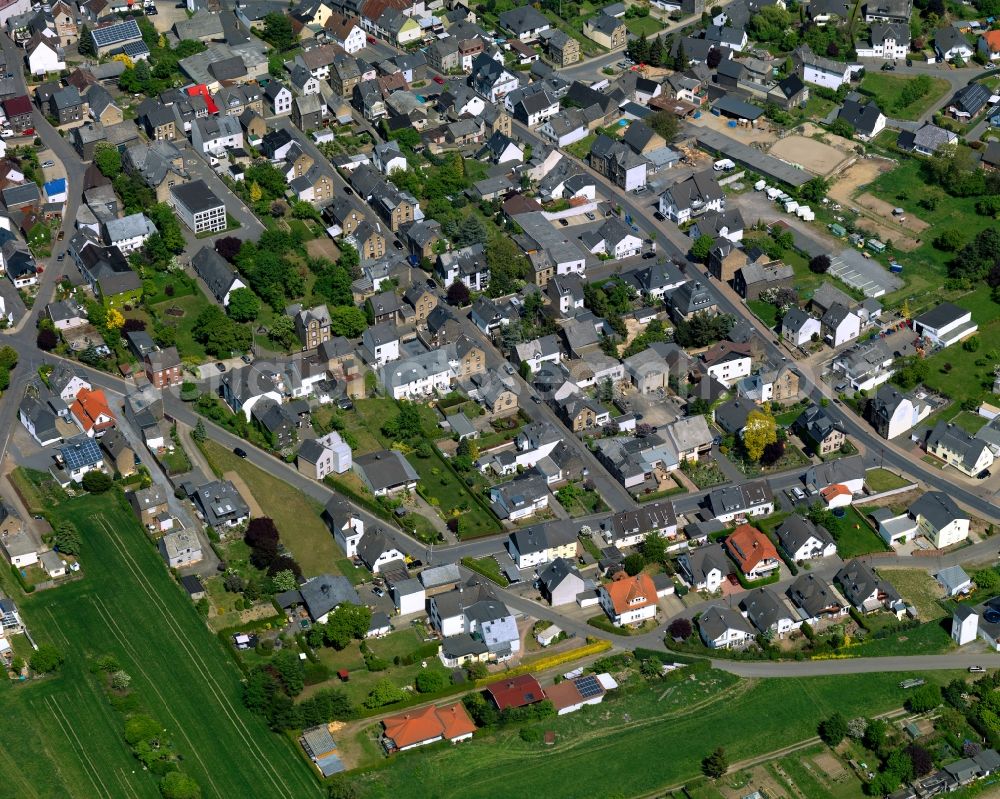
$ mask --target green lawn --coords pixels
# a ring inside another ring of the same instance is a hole
[[[649,795],[661,786],[677,784],[698,776],[701,759],[716,746],[724,747],[731,762],[774,750],[815,735],[817,721],[836,710],[847,716],[876,714],[900,706],[906,695],[897,685],[907,675],[893,674],[742,681],[722,672],[706,671],[695,678],[645,686],[609,695],[602,705],[544,721],[539,728],[556,733],[554,746],[522,742],[515,729],[480,734],[460,747],[442,747],[394,756],[391,764],[359,778],[372,799],[405,796],[409,799],[459,797],[544,796],[548,799],[586,799],[590,797]],[[951,675],[932,675],[933,680],[950,679]]]
[[[905,290],[889,295],[888,300],[910,296],[911,310],[916,313],[941,301],[942,282],[947,272],[947,264],[953,255],[936,249],[930,243],[937,233],[946,228],[957,228],[968,242],[976,233],[995,223],[992,218],[978,215],[975,210],[978,197],[958,198],[952,197],[939,190],[933,194],[938,201],[933,211],[920,206],[919,201],[928,195],[928,184],[921,172],[919,159],[903,157],[898,167],[878,177],[866,190],[894,206],[901,207],[930,225],[918,248],[908,253],[900,253],[898,260],[905,266],[902,276],[907,282]]]
[[[203,346],[193,338],[192,330],[195,322],[200,313],[211,304],[198,287],[194,293],[187,296],[171,298],[151,307],[162,324],[176,329],[176,345],[179,353],[183,359],[205,360],[208,356]],[[171,311],[183,313],[177,315]]]
[[[462,558],[462,564],[468,568],[481,574],[502,587],[509,585],[509,581],[501,572],[498,562],[494,556],[486,556],[481,558]]]
[[[841,558],[847,559],[874,552],[885,551],[887,547],[882,539],[872,529],[853,506],[848,506],[844,517],[838,521],[839,535],[831,531],[837,540],[837,550]]]
[[[150,305],[155,305],[174,298],[179,298],[194,295],[198,292],[197,284],[185,274],[174,274],[167,272],[152,271],[144,280],[144,301]],[[172,286],[172,295],[167,294],[167,286]],[[152,288],[151,292],[145,289]]]
[[[645,34],[648,38],[654,38],[664,27],[662,23],[652,15],[644,17],[636,17],[624,20],[628,32],[636,37],[640,37]]]
[[[860,85],[862,92],[872,97],[886,116],[893,118],[908,120],[916,120],[945,94],[949,87],[948,82],[941,78],[928,77],[928,85],[925,93],[916,99],[907,102],[902,93],[918,78],[913,76],[896,75],[883,72],[871,72],[866,74]]]
[[[926,571],[921,569],[890,569],[886,568],[880,570],[880,575],[894,586],[904,600],[914,605],[919,613],[919,618],[924,621],[930,621],[941,618],[946,614],[938,600],[943,597],[944,591],[934,578]]]
[[[273,519],[280,533],[282,542],[291,552],[307,576],[338,572],[336,561],[344,556],[336,546],[332,535],[320,516],[321,509],[316,503],[275,476],[262,470],[211,440],[207,440],[199,445],[211,466],[221,472],[234,471],[245,481],[263,512]]]
[[[760,300],[752,300],[747,302],[748,308],[762,321],[767,325],[769,329],[774,329],[777,324],[777,306]]]
[[[904,655],[909,656],[939,654],[954,648],[954,644],[950,636],[950,620],[943,624],[940,619],[913,628],[895,632],[881,638],[870,637],[864,641],[842,648],[837,654],[853,657],[884,657]],[[886,615],[889,622],[894,622],[896,618]]]
[[[968,400],[978,402],[992,395],[993,369],[997,359],[993,357],[997,350],[995,343],[1000,339],[1000,306],[992,301],[989,288],[984,286],[954,300],[955,304],[971,311],[974,319],[980,326],[978,337],[980,344],[979,350],[970,352],[959,343],[939,351],[927,358],[928,374],[924,382],[929,387],[944,394],[959,403]]]
[[[988,421],[976,413],[968,411],[961,411],[949,421],[956,425],[971,435],[975,435]]]
[[[806,749],[776,761],[768,769],[776,780],[787,785],[788,780],[782,777],[773,765],[778,765],[800,792],[811,799],[860,799],[864,796],[862,782],[845,764],[843,774],[835,780],[830,778],[822,768],[812,759],[829,752],[826,746],[819,745],[813,748]]]
[[[54,522],[69,517],[80,528],[85,578],[17,601],[36,640],[51,643],[65,654],[66,662],[58,676],[16,688],[0,687],[5,723],[0,726],[0,769],[9,794],[30,797],[157,797],[154,778],[132,759],[122,738],[122,720],[103,697],[89,669],[91,660],[112,653],[132,677],[131,690],[151,716],[162,723],[183,759],[182,768],[200,784],[204,796],[321,797],[320,787],[290,741],[270,733],[263,722],[244,709],[241,702],[240,672],[219,641],[212,636],[182,590],[172,581],[163,563],[123,501],[112,494],[70,500],[48,509]]]
[[[688,464],[683,466],[683,472],[695,485],[698,489],[706,489],[726,482],[726,477],[716,463],[712,460],[702,460],[695,464]]]
[[[873,493],[877,493],[903,487],[913,482],[883,468],[878,468],[865,471],[865,484]]]
[[[569,153],[580,159],[585,160],[589,154],[591,148],[598,134],[590,134],[579,140],[563,148]]]

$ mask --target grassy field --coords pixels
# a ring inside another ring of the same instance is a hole
[[[132,689],[152,717],[162,722],[183,758],[183,769],[200,783],[204,797],[253,796],[321,797],[320,787],[289,741],[269,733],[262,721],[243,709],[240,698],[240,671],[209,631],[182,590],[170,578],[164,564],[130,512],[112,495],[75,499],[49,508],[54,521],[70,517],[80,529],[86,578],[18,601],[27,623],[37,640],[57,646],[68,658],[59,676],[14,689],[0,688],[6,723],[0,725],[0,771],[9,790],[20,796],[117,797],[156,797],[155,782],[131,757],[122,738],[122,719],[114,713],[89,673],[89,660],[112,653],[132,677]]]
[[[902,93],[916,78],[911,76],[895,75],[882,72],[871,72],[866,74],[861,83],[861,90],[872,97],[886,116],[893,118],[908,120],[916,120],[929,108],[942,97],[949,87],[948,82],[941,78],[929,78],[930,83],[926,92],[918,98],[906,103]]]
[[[571,144],[564,148],[566,151],[580,159],[586,159],[594,142],[597,138],[597,134],[589,134],[578,141]]]
[[[937,600],[943,597],[944,591],[938,583],[926,571],[919,569],[881,569],[880,574],[894,586],[904,600],[913,604],[919,612],[919,618],[924,621],[929,621],[943,617],[946,613]]]
[[[912,481],[906,479],[890,471],[883,468],[878,468],[865,471],[865,483],[872,492],[877,493],[903,487],[910,484]]]
[[[485,576],[492,581],[503,587],[509,586],[509,581],[503,574],[500,569],[499,564],[495,557],[490,555],[480,558],[474,558],[468,557],[462,559],[462,563],[468,568]]]
[[[654,38],[659,31],[663,30],[663,25],[659,20],[652,16],[638,17],[623,20],[630,34],[639,37],[644,34],[650,38]]]
[[[860,799],[864,796],[862,784],[855,774],[844,764],[842,775],[833,780],[822,768],[820,758],[829,757],[829,751],[825,746],[819,745],[780,759],[769,765],[768,770],[779,784],[788,785],[789,780],[795,785],[800,794],[815,799]],[[787,780],[782,774],[787,775]]]
[[[777,324],[777,307],[771,303],[766,302],[759,300],[752,300],[747,302],[747,307],[763,322],[766,324],[769,329],[774,329]]]
[[[1000,338],[1000,306],[992,301],[989,288],[985,286],[954,300],[955,304],[972,312],[973,319],[980,325],[978,335],[981,345],[978,351],[970,352],[957,344],[939,351],[927,358],[928,374],[924,382],[929,387],[946,395],[957,402],[968,400],[979,401],[992,395],[993,375],[997,342]]]
[[[837,541],[837,550],[841,558],[847,559],[874,552],[885,551],[887,548],[884,542],[865,521],[853,506],[848,506],[840,527],[841,531]]]
[[[153,310],[165,326],[176,328],[176,346],[182,358],[191,358],[199,360],[203,360],[208,357],[203,346],[193,338],[192,330],[195,322],[200,313],[211,304],[201,291],[197,289],[196,293],[181,297],[175,297],[153,306]],[[169,309],[183,311],[183,315],[177,316],[168,313]]]
[[[927,184],[921,172],[919,159],[903,158],[898,167],[880,176],[868,187],[868,191],[894,206],[898,206],[928,223],[930,227],[921,241],[921,246],[899,258],[905,267],[902,275],[909,285],[897,295],[911,297],[911,309],[915,313],[941,301],[942,279],[946,274],[948,262],[953,255],[936,249],[930,243],[937,233],[946,228],[958,228],[967,241],[980,231],[994,224],[994,219],[976,214],[977,197],[956,198],[939,191],[934,194],[938,201],[933,211],[920,206],[918,201],[927,196]]]
[[[547,747],[521,741],[515,730],[479,734],[470,743],[396,755],[391,766],[361,778],[373,797],[445,797],[544,796],[550,799],[644,795],[660,786],[680,783],[698,775],[700,761],[715,745],[724,747],[731,762],[765,753],[815,735],[817,721],[837,709],[847,717],[879,713],[899,706],[905,697],[898,684],[906,675],[895,674],[742,681],[725,673],[708,671],[684,682],[638,688],[636,692],[610,695],[602,705],[542,722],[541,729],[556,733],[556,744]],[[953,675],[940,674],[931,678],[949,680]]]
[[[330,572],[337,573],[336,563],[343,555],[336,546],[332,535],[320,516],[322,509],[312,500],[274,476],[262,470],[211,440],[207,440],[199,446],[212,467],[220,472],[235,471],[245,481],[263,512],[273,519],[281,535],[281,540],[291,551],[307,576]]]
[[[976,413],[968,411],[962,411],[949,420],[949,421],[967,432],[971,435],[975,435],[988,421]]]

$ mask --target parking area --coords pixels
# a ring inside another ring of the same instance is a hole
[[[657,427],[668,424],[676,420],[680,415],[679,406],[675,404],[676,398],[656,394],[644,395],[636,392],[628,395],[631,412],[636,414],[638,421]]]
[[[831,259],[829,273],[837,277],[848,285],[861,291],[868,297],[878,297],[896,290],[903,285],[902,281],[873,259],[865,257],[863,253],[857,250],[845,248]]]

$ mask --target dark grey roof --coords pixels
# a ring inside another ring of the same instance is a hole
[[[539,578],[547,593],[551,595],[566,578],[570,576],[574,576],[582,581],[582,577],[577,568],[573,563],[563,558],[557,558],[546,566],[539,574]]]
[[[213,249],[204,245],[192,258],[191,262],[196,272],[204,281],[217,300],[221,302],[233,284],[237,276],[232,266]]]
[[[354,459],[354,464],[362,471],[374,490],[388,489],[418,479],[417,473],[401,453],[394,450],[385,450],[367,454]]]
[[[170,190],[174,197],[184,205],[192,214],[224,206],[224,202],[217,197],[203,180],[199,179],[187,183],[173,186]]]
[[[764,632],[777,625],[781,619],[792,619],[792,614],[779,597],[768,588],[756,588],[745,594],[740,603],[740,609],[747,614],[747,618],[759,631]]]
[[[794,605],[802,609],[810,619],[814,617],[835,605],[843,606],[832,588],[824,579],[813,573],[808,573],[799,576],[790,586],[787,593]]]
[[[807,543],[812,537],[826,544],[833,543],[833,538],[823,525],[816,525],[811,521],[798,515],[791,515],[777,528],[776,533],[782,547],[790,554],[794,553]]]
[[[968,470],[974,469],[984,450],[989,446],[985,442],[974,437],[960,427],[942,420],[933,429],[929,434],[927,440],[928,449],[943,446],[952,452],[961,454],[963,466]]]
[[[360,605],[361,601],[357,593],[346,577],[326,574],[311,578],[299,588],[304,603],[311,618],[315,620],[325,615],[342,604],[349,604]]]
[[[739,630],[749,635],[753,635],[753,630],[743,616],[735,610],[721,606],[713,605],[706,610],[698,619],[698,625],[705,638],[712,640],[717,639],[731,629]]]
[[[923,494],[909,506],[909,513],[912,517],[923,516],[937,529],[941,529],[956,519],[969,519],[968,514],[962,511],[950,496],[940,491],[931,491]]]
[[[871,135],[882,113],[874,101],[864,104],[848,99],[844,103],[838,114],[838,118],[847,122],[857,131],[865,135]]]
[[[536,29],[546,27],[551,27],[549,20],[532,6],[525,5],[520,7],[503,12],[499,16],[499,22],[506,29],[517,35]]]

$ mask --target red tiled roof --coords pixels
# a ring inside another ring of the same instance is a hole
[[[31,113],[33,109],[30,98],[26,95],[22,95],[3,100],[3,106],[7,116],[16,115],[27,113]]]
[[[834,484],[821,489],[820,493],[825,502],[829,503],[838,496],[853,496],[852,491],[846,486],[842,484]]]
[[[400,749],[441,738],[452,740],[472,733],[477,729],[461,702],[457,702],[441,708],[431,706],[383,719],[385,735]]]
[[[488,685],[485,690],[490,694],[499,710],[503,711],[508,708],[518,708],[541,701],[546,697],[537,680],[531,674],[525,674],[506,680],[502,680]]]
[[[562,682],[554,685],[546,689],[546,698],[550,700],[557,711],[580,704],[583,700],[582,695],[573,680],[565,680]]]
[[[210,114],[218,114],[218,107],[214,101],[205,84],[198,84],[187,88],[187,93],[191,96],[201,96],[205,101],[207,109]]]
[[[730,536],[726,538],[725,543],[727,549],[736,560],[744,574],[752,571],[757,564],[766,559],[778,560],[778,554],[774,546],[765,534],[748,524],[743,524],[736,528]]]
[[[114,418],[103,391],[99,389],[95,390],[81,388],[70,410],[73,415],[79,422],[85,431],[110,427],[114,425]],[[98,421],[102,416],[110,417],[106,420]]]
[[[646,574],[641,573],[632,577],[626,577],[604,586],[605,590],[611,599],[616,614],[621,614],[633,610],[656,604],[657,600],[655,587],[650,576]]]
[[[983,33],[982,35],[988,47],[991,52],[1000,52],[1000,30],[990,30]]]

